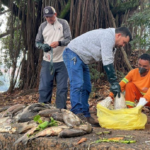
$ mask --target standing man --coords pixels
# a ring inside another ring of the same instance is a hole
[[[53,85],[54,78],[56,78],[57,87],[56,100],[56,107],[59,108],[66,108],[67,92],[67,83],[68,75],[67,70],[63,61],[62,54],[66,45],[70,42],[71,38],[71,35],[70,28],[67,21],[66,20],[57,18],[57,14],[55,10],[52,6],[46,6],[43,11],[43,14],[46,20],[46,21],[41,24],[40,26],[36,37],[35,44],[38,49],[42,49],[44,52],[43,60],[42,65],[40,76],[39,95],[40,93],[39,102],[46,103],[52,102],[51,101]]]
[[[68,73],[70,81],[70,95],[72,108],[71,111],[76,114],[82,119],[83,119],[94,125],[96,124],[95,120],[90,116],[88,100],[90,92],[91,92],[91,86],[89,70],[88,65],[89,64],[95,61],[100,61],[102,58],[103,65],[105,70],[107,74],[108,80],[111,86],[110,89],[115,95],[118,94],[120,95],[121,89],[120,91],[120,86],[117,80],[116,74],[113,66],[114,58],[113,48],[116,46],[117,47],[121,47],[126,45],[132,38],[130,31],[125,27],[121,27],[116,29],[115,28],[101,29],[90,31],[72,40],[64,51],[63,56],[64,62],[68,71]]]

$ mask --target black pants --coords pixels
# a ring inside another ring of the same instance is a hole
[[[56,98],[56,107],[59,108],[66,108],[67,92],[68,91],[67,87],[67,83],[68,75],[67,70],[65,66],[64,62],[53,63],[54,68],[54,72],[51,76],[50,71],[50,63],[46,61],[43,60],[42,65],[40,76],[39,95],[40,93],[39,102],[51,102],[52,93],[53,87],[53,83],[54,77],[56,80],[57,87]]]

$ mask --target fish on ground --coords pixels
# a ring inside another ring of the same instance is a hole
[[[70,127],[78,126],[83,122],[77,117],[79,116],[77,116],[70,111],[65,109],[61,109],[63,115],[63,119],[66,125]]]
[[[38,114],[43,117],[51,117],[52,115],[52,114],[61,112],[61,110],[56,108],[51,108],[53,109],[46,109],[39,112]]]
[[[37,129],[36,131],[37,127],[34,127],[31,129],[16,141],[15,141],[14,145],[20,142],[24,143],[22,144],[27,144],[28,141],[34,139],[38,137],[47,136],[55,136],[59,134],[63,129],[67,129],[68,128],[65,124],[64,126],[60,126],[52,127],[47,128],[41,131],[37,131]]]
[[[57,136],[63,129],[67,129],[68,127],[65,125],[61,126],[59,126],[49,127],[43,130],[32,136],[31,136],[30,140],[34,139],[38,137],[49,136]]]
[[[82,124],[78,126],[74,127],[74,129],[79,129],[85,131],[87,133],[91,133],[93,130],[92,125],[86,122],[85,124]]]
[[[26,144],[27,143],[29,139],[28,135],[29,135],[33,134],[37,127],[34,127],[27,132],[21,137],[15,141],[13,145],[15,145],[19,143],[19,142],[23,142],[21,143]]]
[[[62,130],[59,134],[58,137],[62,138],[73,137],[80,136],[86,134],[86,132],[80,129],[66,129]]]
[[[3,132],[15,133],[16,132],[16,128],[12,127],[11,122],[2,122],[4,123],[0,123],[0,132],[4,133]]]
[[[53,119],[59,121],[64,122],[63,118],[63,114],[60,112],[55,112],[57,113],[52,113],[52,115],[51,115]]]
[[[19,133],[24,133],[28,131],[30,129],[34,127],[37,127],[39,125],[33,121],[29,121],[31,122],[17,123],[12,125],[15,129],[16,127],[16,132]]]
[[[8,108],[5,112],[2,117],[6,117],[10,115],[12,117],[13,114],[20,110],[24,108],[26,106],[23,104],[17,104],[15,105],[14,105]]]
[[[39,112],[40,111],[48,108],[50,107],[44,104],[38,103],[34,103],[36,104],[32,104],[26,107],[22,112],[22,113],[19,114],[15,116],[16,120],[19,122],[25,122],[33,120],[34,116],[36,116]]]
[[[0,108],[0,112],[2,112],[8,109],[10,106],[5,106]]]

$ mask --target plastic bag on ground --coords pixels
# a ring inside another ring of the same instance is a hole
[[[120,95],[120,99],[117,94],[116,98],[115,96],[114,105],[114,109],[120,109],[127,108],[126,105],[125,99],[123,94],[121,92]]]
[[[101,127],[109,129],[115,129],[128,130],[141,129],[145,129],[145,125],[147,121],[147,116],[141,112],[142,108],[141,106],[133,108],[127,109],[128,108],[124,109],[110,110],[106,108],[99,104],[97,104],[97,114],[99,123]]]

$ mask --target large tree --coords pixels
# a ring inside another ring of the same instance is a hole
[[[128,0],[124,1],[120,0],[20,0],[22,1],[16,0],[1,0],[1,3],[9,8],[10,12],[10,20],[11,20],[8,32],[10,34],[9,43],[10,46],[8,47],[13,68],[16,69],[16,60],[18,56],[18,51],[23,52],[23,59],[20,65],[21,65],[20,83],[19,87],[22,89],[38,87],[39,81],[39,75],[42,58],[42,51],[35,49],[35,38],[40,24],[44,19],[42,13],[43,8],[47,5],[51,5],[57,10],[58,16],[67,19],[70,24],[72,34],[73,38],[83,33],[93,29],[101,28],[114,27],[113,25],[120,26],[129,12],[130,11],[136,9],[139,4],[139,0]],[[129,68],[124,61],[118,60],[123,57],[123,53],[117,52],[117,59],[120,63],[116,65],[117,69],[121,66],[124,66],[124,69],[128,70]],[[15,32],[19,32],[22,47],[15,47],[16,40],[14,40],[17,33]],[[16,83],[14,72],[11,81],[11,85],[8,91],[11,92],[13,89]],[[97,63],[96,68],[101,72],[103,71],[101,63]],[[126,52],[130,51],[128,47]],[[17,50],[17,53],[14,51]],[[17,27],[17,31],[15,30]],[[3,11],[0,12],[3,13]]]

